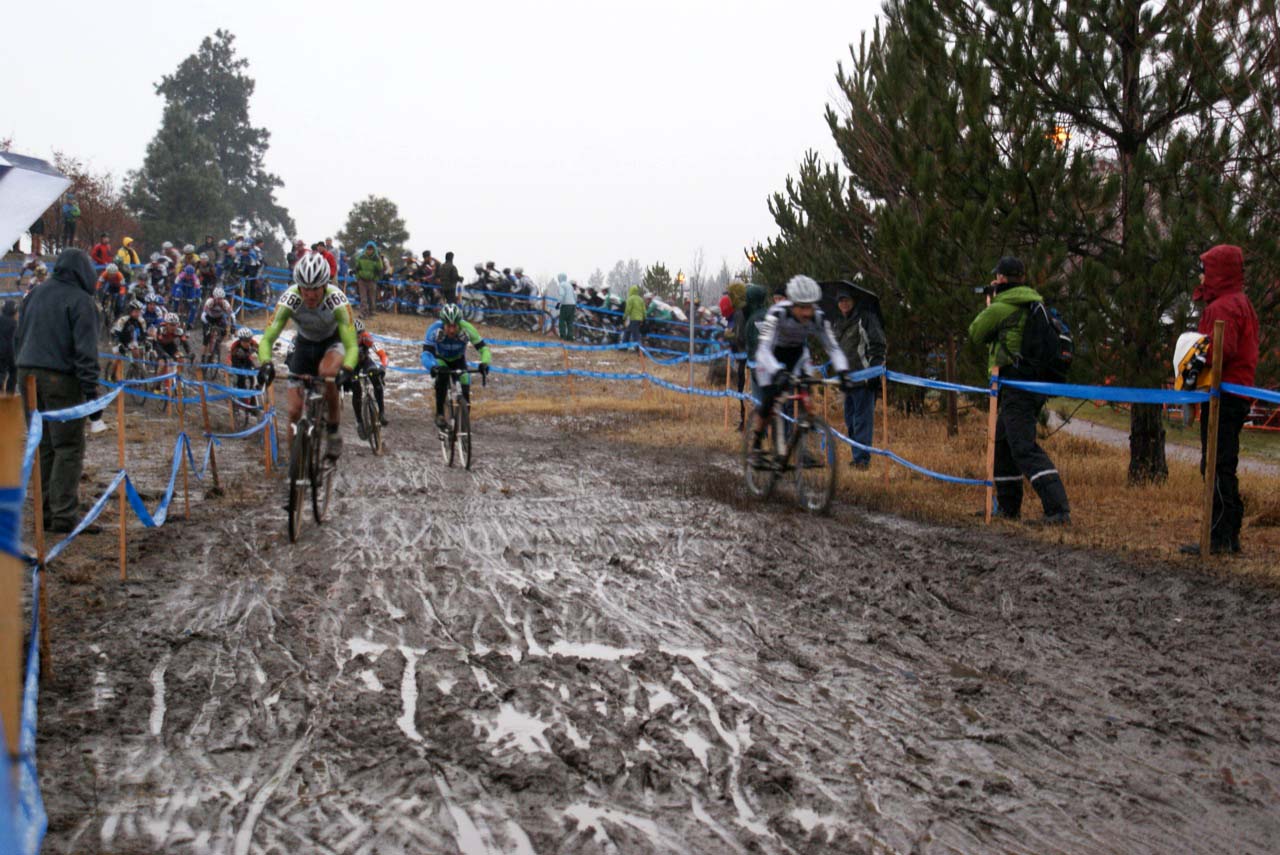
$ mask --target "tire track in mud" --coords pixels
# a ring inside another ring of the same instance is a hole
[[[424,419],[394,411],[387,457],[374,459],[350,437],[335,494],[337,518],[287,544],[279,483],[268,484],[242,513],[207,515],[199,528],[160,532],[121,610],[93,619],[64,643],[81,651],[43,696],[41,770],[52,822],[48,851],[279,852],[1048,852],[1267,851],[1280,837],[1276,699],[1280,652],[1266,628],[1280,613],[1274,595],[1167,569],[1141,570],[1085,553],[1067,553],[978,532],[931,528],[845,510],[827,521],[743,501],[728,461],[608,445],[561,419],[479,421],[476,472],[445,469]]]

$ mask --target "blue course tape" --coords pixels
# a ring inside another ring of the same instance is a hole
[[[80,533],[100,515],[116,489],[126,477],[126,471],[120,470],[116,475],[90,510],[67,536],[48,551],[45,558],[46,564],[53,561]]]
[[[28,560],[21,549],[20,533],[24,491],[22,486],[0,488],[0,551],[24,561]]]
[[[54,411],[40,412],[41,418],[45,420],[64,422],[84,418],[94,413],[100,412],[110,405],[120,393],[120,389],[113,389],[113,391],[105,395],[72,407]]]
[[[991,395],[991,390],[987,388],[974,387],[940,381],[889,371],[884,371],[882,366],[881,373],[885,373],[890,381],[907,385],[912,385],[924,388],[968,394]]]
[[[1008,380],[1001,378],[1000,385],[1020,389],[1042,395],[1089,400],[1100,400],[1114,402],[1148,404],[1170,404],[1203,403],[1212,397],[1206,392],[1191,392],[1105,386],[1088,386],[1015,380]]]
[[[1235,384],[1222,383],[1221,389],[1226,392],[1239,396],[1261,400],[1276,404],[1280,404],[1280,392],[1253,387],[1242,386]]]
[[[275,414],[275,410],[271,409],[265,413],[262,420],[257,424],[239,432],[231,433],[205,433],[206,437],[218,439],[234,439],[243,438],[257,434],[269,426]]]
[[[30,629],[24,680],[23,698],[18,748],[16,833],[17,851],[26,855],[36,855],[40,850],[47,828],[47,817],[44,808],[36,765],[36,730],[38,718],[38,699],[40,663],[39,654],[39,608],[33,608]],[[42,578],[38,567],[32,567],[31,603],[38,603]],[[0,847],[5,838],[0,832]],[[14,803],[6,800],[5,805]]]

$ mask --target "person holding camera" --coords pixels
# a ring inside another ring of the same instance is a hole
[[[1036,433],[1040,411],[1046,401],[1045,396],[1002,385],[999,392],[995,448],[994,477],[999,516],[1008,519],[1020,519],[1024,478],[1028,480],[1043,504],[1043,525],[1069,525],[1071,520],[1067,493],[1054,463],[1037,442]],[[974,319],[968,331],[972,343],[987,346],[989,371],[998,367],[1003,378],[1019,380],[1041,379],[1021,363],[1023,333],[1033,306],[1044,301],[1041,295],[1026,284],[1025,266],[1017,257],[1007,256],[998,261],[990,287],[990,304]]]

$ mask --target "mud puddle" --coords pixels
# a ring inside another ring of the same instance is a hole
[[[42,692],[39,763],[51,822],[46,852],[658,853],[663,852],[1270,852],[1280,838],[1277,596],[1172,568],[1148,569],[977,532],[897,524],[846,509],[825,520],[734,498],[725,462],[617,445],[562,418],[479,420],[474,472],[444,468],[422,402],[393,409],[387,456],[375,459],[348,434],[332,521],[287,544],[280,482],[242,484],[244,499],[193,506],[193,523],[153,533],[126,586],[105,580],[63,589],[55,604],[55,673]]]

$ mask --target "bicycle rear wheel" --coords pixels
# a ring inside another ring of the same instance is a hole
[[[775,428],[777,420],[772,418],[761,442],[760,451],[762,456],[767,457],[765,461],[755,461],[753,419],[749,419],[748,424],[744,427],[741,461],[745,484],[749,493],[758,498],[765,499],[772,493],[779,474],[776,463],[781,454],[780,441]]]
[[[296,426],[294,438],[290,448],[289,475],[289,491],[287,508],[288,520],[288,532],[290,542],[296,542],[300,534],[304,507],[309,483],[310,462],[309,427],[304,423]]]
[[[470,470],[473,462],[472,451],[472,440],[470,420],[470,409],[469,404],[464,398],[459,405],[457,414],[458,420],[458,443],[464,468]]]
[[[835,443],[831,429],[822,419],[814,417],[806,427],[794,428],[801,433],[797,442],[796,479],[797,499],[802,508],[813,513],[821,513],[828,509],[835,489],[837,474]]]
[[[382,448],[381,425],[376,402],[373,398],[372,389],[366,385],[362,407],[362,417],[366,430],[366,435],[371,448],[375,456],[381,454]]]

